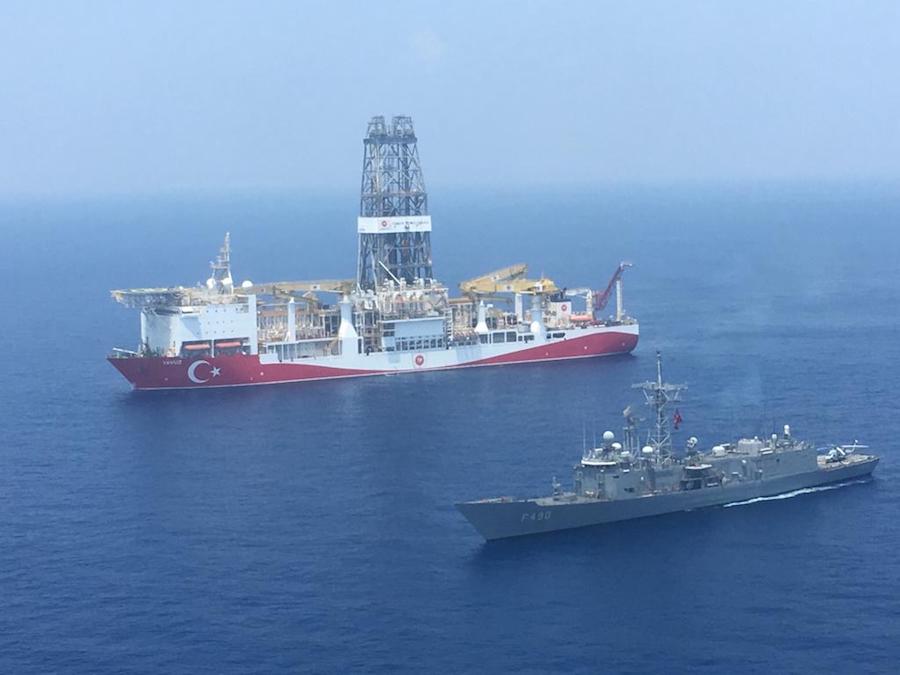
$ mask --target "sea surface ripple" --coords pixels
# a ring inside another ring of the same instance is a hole
[[[900,457],[896,390],[900,377],[900,194],[887,188],[851,186],[759,186],[742,188],[638,188],[529,194],[434,191],[434,271],[449,284],[521,260],[567,286],[603,285],[620,259],[636,263],[625,279],[626,308],[642,321],[642,341],[632,357],[243,389],[136,394],[103,359],[110,348],[136,345],[139,317],[110,301],[107,289],[197,282],[227,228],[232,232],[234,276],[256,280],[353,276],[355,195],[185,196],[0,203],[0,278],[4,287],[0,478],[0,671],[11,673],[84,672],[576,672],[895,672],[900,655]],[[453,502],[487,496],[545,494],[554,474],[565,482],[581,451],[582,430],[618,429],[624,405],[638,402],[629,386],[652,375],[656,349],[663,351],[668,379],[688,382],[683,431],[708,445],[742,435],[767,434],[785,424],[819,444],[860,440],[883,457],[874,480],[833,490],[486,545],[454,509]]]

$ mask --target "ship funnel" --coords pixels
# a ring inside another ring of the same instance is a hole
[[[287,325],[286,342],[296,342],[296,305],[295,300],[292,296],[287,303]]]
[[[477,315],[477,323],[474,331],[479,334],[487,334],[489,331],[486,321],[486,309],[483,301],[481,301],[478,306]]]
[[[532,297],[531,319],[530,330],[534,336],[535,342],[543,342],[546,337],[543,320],[543,309],[541,305],[541,294],[535,293]]]
[[[341,316],[338,335],[341,345],[341,354],[359,354],[358,338],[358,334],[352,322],[352,306],[348,296],[344,295],[339,303]]]

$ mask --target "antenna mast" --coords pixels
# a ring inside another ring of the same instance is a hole
[[[221,293],[231,293],[233,289],[233,283],[230,266],[230,233],[226,231],[223,244],[220,248],[219,252],[215,261],[210,261],[211,273],[211,277],[209,281],[210,288],[215,288]]]
[[[649,434],[648,443],[659,456],[667,456],[672,454],[671,432],[669,426],[669,408],[672,403],[680,401],[681,392],[688,387],[683,384],[672,384],[664,383],[662,378],[661,355],[657,350],[657,380],[633,385],[633,388],[638,388],[643,391],[646,403],[655,414],[655,427]]]

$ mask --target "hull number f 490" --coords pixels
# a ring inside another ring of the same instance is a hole
[[[532,521],[536,522],[539,521],[546,521],[550,520],[552,514],[551,511],[535,511],[528,513],[523,513],[521,517],[521,522]]]

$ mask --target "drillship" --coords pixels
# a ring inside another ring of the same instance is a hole
[[[530,279],[521,263],[460,283],[461,296],[451,298],[448,289],[433,277],[431,249],[431,221],[413,126],[409,117],[394,117],[389,125],[382,116],[371,119],[365,140],[358,237],[357,275],[355,279],[236,284],[232,278],[230,239],[228,234],[206,282],[195,287],[146,288],[110,291],[115,301],[140,310],[140,343],[136,350],[116,348],[108,360],[138,390],[252,385],[579,358],[628,353],[636,347],[639,325],[623,311],[622,276],[629,263],[621,263],[604,289],[562,288],[549,278]],[[615,313],[609,317],[602,314],[614,293]]]
[[[630,407],[625,409],[626,424],[621,444],[610,431],[604,432],[602,446],[584,450],[581,462],[574,467],[574,490],[565,492],[554,477],[551,496],[530,499],[496,498],[456,504],[458,508],[485,539],[492,540],[582,527],[746,501],[870,476],[879,461],[878,457],[860,452],[867,447],[855,443],[819,448],[793,437],[789,425],[767,439],[751,438],[715,445],[707,452],[698,451],[696,436],[687,440],[685,458],[674,457],[668,407],[677,400],[685,386],[663,383],[660,358],[657,354],[657,380],[634,385],[642,390],[655,418],[655,427],[650,431],[646,445],[640,446],[636,419]],[[677,407],[673,416],[676,427],[681,420]]]

